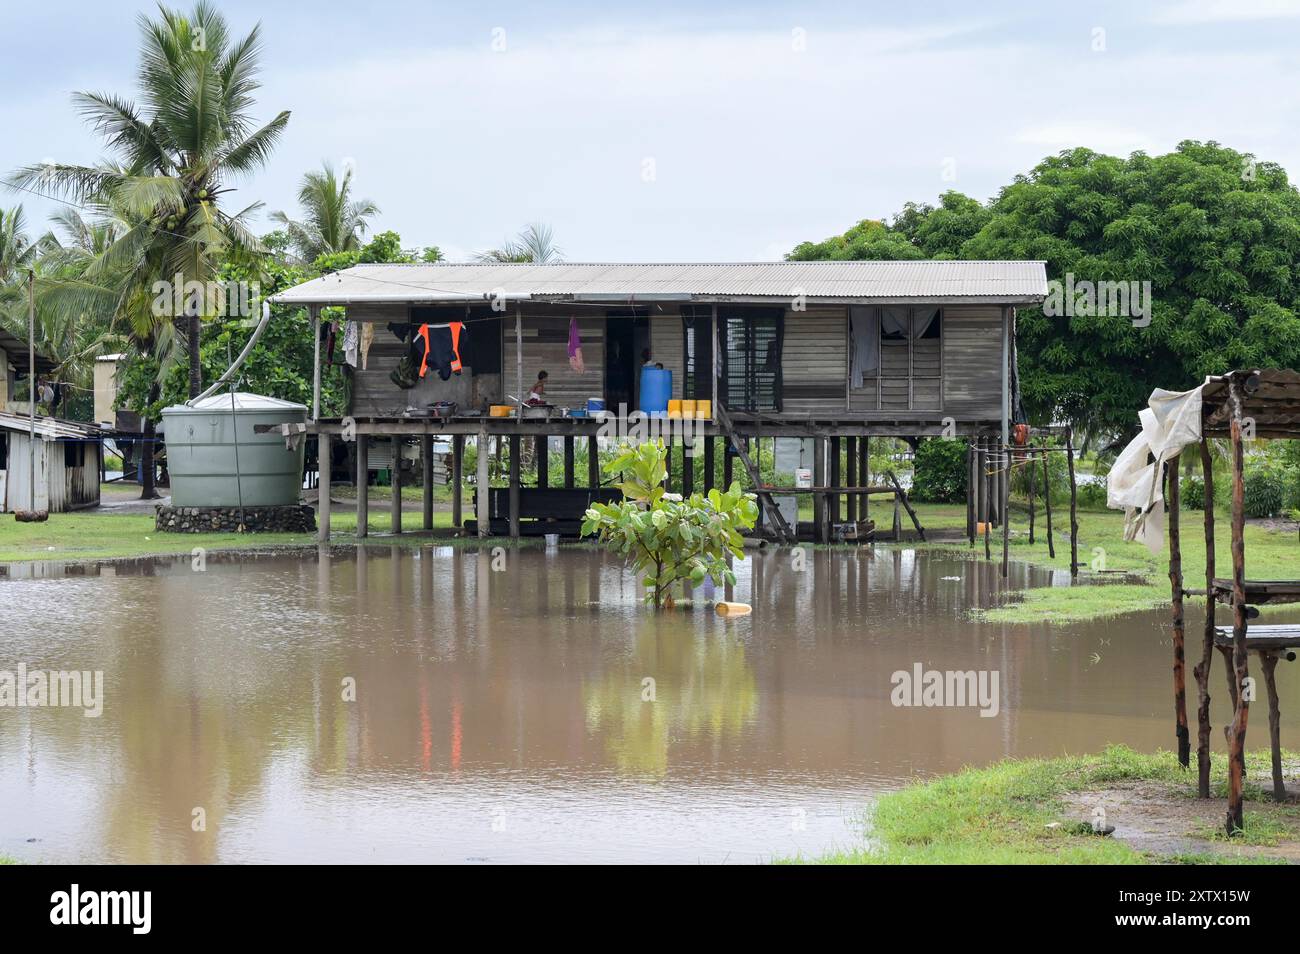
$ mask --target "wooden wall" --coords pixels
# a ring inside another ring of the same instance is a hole
[[[402,356],[404,345],[386,327],[388,323],[407,323],[407,305],[350,305],[347,316],[353,320],[375,322],[375,334],[365,370],[358,369],[353,372],[353,393],[350,413],[356,416],[398,417],[409,407],[421,407],[440,400],[456,401],[463,409],[482,407],[490,403],[501,403],[517,390],[516,340],[514,314],[507,312],[502,317],[501,373],[476,375],[468,364],[462,374],[443,382],[432,371],[411,390],[399,389],[389,376]],[[523,393],[516,396],[525,398],[540,369],[548,372],[546,395],[550,403],[563,407],[585,406],[587,398],[602,395],[604,380],[604,311],[587,307],[577,315],[586,371],[582,375],[571,370],[567,355],[569,312],[558,307],[540,315],[534,305],[532,314],[524,316],[522,360]],[[472,323],[467,333],[475,335]],[[325,373],[341,373],[336,368]]]
[[[849,390],[848,307],[843,305],[811,305],[804,311],[786,310],[782,360],[784,413],[799,417],[852,413],[881,417],[939,412],[960,420],[997,420],[1001,413],[1001,305],[952,305],[942,308],[942,338],[914,340],[910,357],[906,342],[881,342],[881,379],[866,377],[863,388]],[[384,325],[408,320],[406,305],[390,306],[354,306],[348,310],[353,319],[379,321],[367,371],[356,372],[352,413],[356,415],[398,416],[407,408],[439,400],[454,400],[468,408],[501,401],[517,390],[514,315],[503,315],[501,374],[474,376],[469,371],[444,383],[431,374],[409,393],[398,389],[388,377],[401,354],[401,345]],[[523,398],[541,369],[549,371],[547,396],[550,403],[563,407],[583,406],[587,398],[603,395],[605,310],[583,306],[577,315],[586,368],[581,376],[570,369],[567,357],[569,311],[559,304],[538,315],[535,307],[523,320]],[[681,397],[684,374],[682,321],[674,305],[655,309],[648,320],[653,358],[673,372],[673,397]]]
[[[841,413],[846,409],[848,364],[847,339],[847,307],[843,305],[809,305],[805,311],[786,310],[782,351],[783,413],[802,415],[825,413]]]
[[[1002,307],[981,306],[948,306],[944,308],[943,355],[944,366],[943,411],[959,420],[998,420],[1002,412]]]

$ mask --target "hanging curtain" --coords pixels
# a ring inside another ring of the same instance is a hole
[[[879,366],[879,343],[880,331],[879,310],[873,307],[861,306],[852,306],[850,311],[851,359],[851,386],[856,389],[864,387],[864,375],[877,375]]]

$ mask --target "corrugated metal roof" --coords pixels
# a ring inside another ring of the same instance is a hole
[[[18,338],[0,327],[0,350],[8,353],[9,359],[20,375],[26,375],[28,368],[28,345],[26,340]],[[57,367],[57,363],[37,350],[35,354],[35,367],[38,374],[43,374],[51,372]]]
[[[801,295],[810,299],[876,301],[976,301],[1020,303],[1042,300],[1047,294],[1045,264],[1039,261],[833,261],[714,264],[382,264],[360,265],[301,284],[274,296],[271,301],[289,304],[339,304],[377,302],[446,302],[496,298],[614,301],[765,299],[790,299]]]
[[[37,435],[45,440],[76,439],[80,440],[100,437],[104,431],[98,426],[56,418],[37,416],[35,422]],[[0,429],[29,433],[30,421],[27,415],[8,412],[0,412]]]

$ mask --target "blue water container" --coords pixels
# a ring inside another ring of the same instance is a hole
[[[587,412],[594,414],[599,412],[603,412],[606,408],[605,401],[603,398],[588,398],[586,406]]]
[[[668,407],[668,403],[672,393],[672,374],[670,370],[651,367],[643,367],[640,382],[640,410],[648,414],[666,414]]]

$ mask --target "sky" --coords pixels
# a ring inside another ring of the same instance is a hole
[[[371,230],[397,230],[407,248],[437,245],[454,261],[498,245],[532,221],[548,222],[569,261],[742,261],[778,259],[801,241],[825,239],[866,218],[889,218],[908,201],[933,202],[948,188],[985,200],[1045,157],[1078,145],[1117,155],[1167,152],[1184,139],[1213,140],[1300,173],[1300,0],[1189,0],[1185,2],[867,3],[559,2],[540,4],[228,1],[216,3],[240,36],[261,21],[264,46],[257,119],[291,110],[289,129],[263,171],[239,182],[231,201],[294,214],[301,174],[325,161],[354,169],[356,194],[380,206]],[[140,14],[156,8],[143,2],[1,2],[7,40],[0,73],[0,172],[43,161],[92,163],[107,154],[70,102],[73,91],[102,91],[135,98]],[[53,202],[5,190],[0,205],[24,204],[33,230],[43,229]]]

